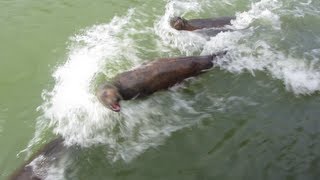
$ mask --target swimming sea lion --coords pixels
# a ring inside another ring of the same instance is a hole
[[[105,84],[99,87],[97,92],[97,96],[100,102],[106,107],[116,112],[120,112],[120,100],[130,100],[130,99],[143,97],[151,94],[159,90],[166,89],[182,81],[187,78],[198,75],[205,70],[210,69],[213,65],[213,61],[219,56],[225,54],[225,52],[214,55],[168,58],[159,59],[145,65],[139,67],[132,70],[121,73],[114,77],[112,81]]]
[[[48,171],[51,165],[58,161],[67,148],[68,147],[64,146],[63,141],[64,141],[62,137],[58,137],[47,144],[43,147],[18,169],[7,179],[10,180],[44,180],[48,175]]]
[[[213,18],[205,19],[195,19],[187,20],[181,17],[175,17],[170,20],[170,24],[174,29],[179,30],[193,31],[195,30],[207,28],[222,28],[226,26],[227,25],[231,25],[231,20],[235,19],[235,17],[223,17],[212,19]]]

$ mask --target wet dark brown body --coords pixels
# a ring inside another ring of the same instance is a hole
[[[36,153],[26,162],[9,177],[8,180],[41,180],[45,179],[45,175],[41,177],[37,175],[37,174],[34,169],[30,164],[32,161],[41,156],[45,157],[45,160],[42,162],[45,163],[40,165],[48,167],[49,166],[56,161],[57,161],[66,148],[63,144],[63,138],[59,137],[59,138],[53,140],[47,144]]]
[[[211,19],[194,19],[188,20],[188,24],[193,27],[197,29],[208,28],[219,28],[223,27],[227,25],[231,25],[231,20],[236,19],[233,17],[219,17],[221,18]]]
[[[139,67],[130,71],[125,72],[118,75],[114,78],[113,85],[116,86],[119,92],[124,100],[128,100],[137,97],[143,97],[147,95],[151,94],[159,90],[166,89],[182,81],[187,78],[198,75],[204,70],[209,69],[213,66],[213,61],[216,56],[211,55],[207,56],[198,56],[184,57],[161,59],[157,60],[145,65]]]
[[[177,21],[179,18],[183,21],[182,26],[178,28],[173,26],[173,28],[177,29],[178,30],[183,30],[192,31],[200,29],[211,28],[222,28],[226,26],[227,25],[231,25],[231,20],[235,19],[235,17],[221,17],[217,18],[199,19],[192,19],[188,20],[178,17],[177,17],[172,20],[173,21]],[[173,22],[171,23],[174,24]]]

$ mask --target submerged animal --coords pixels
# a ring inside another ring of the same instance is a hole
[[[177,30],[181,30],[192,31],[200,29],[217,28],[223,28],[228,25],[231,25],[231,20],[235,19],[235,17],[223,17],[212,19],[213,18],[203,19],[193,19],[187,20],[181,17],[173,17],[170,21],[170,23],[171,27]],[[220,30],[224,30],[226,29],[222,29]]]
[[[7,179],[10,180],[44,180],[48,175],[49,168],[56,162],[58,161],[67,148],[63,143],[64,139],[62,137],[58,137],[47,144],[43,147],[18,169]]]
[[[121,109],[119,101],[124,100],[128,100],[136,98],[144,97],[153,93],[160,90],[166,89],[182,81],[187,78],[198,75],[204,71],[213,67],[213,62],[217,57],[225,54],[225,52],[213,55],[201,56],[180,57],[174,58],[167,58],[159,59],[147,64],[141,66],[132,70],[121,73],[114,77],[111,81],[104,84],[99,87],[97,91],[97,96],[100,102],[106,107],[118,113]]]

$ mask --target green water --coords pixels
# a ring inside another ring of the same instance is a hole
[[[161,105],[170,107],[171,103],[167,99],[170,93],[178,93],[181,99],[194,102],[192,106],[198,113],[194,114],[181,111],[177,112],[180,121],[200,120],[196,124],[173,132],[161,143],[148,149],[129,162],[120,161],[112,162],[107,157],[103,144],[77,150],[70,158],[70,163],[65,174],[65,179],[162,179],[171,180],[229,179],[318,179],[320,175],[320,110],[320,99],[318,89],[309,93],[298,94],[286,87],[284,82],[286,78],[278,78],[268,71],[256,71],[253,75],[246,71],[242,73],[232,73],[224,69],[217,68],[186,84],[188,85],[174,92],[162,92],[148,99]],[[0,179],[4,179],[24,162],[26,154],[22,153],[18,156],[19,152],[25,149],[34,135],[36,120],[42,114],[35,109],[44,102],[41,96],[43,89],[52,89],[55,84],[51,74],[60,66],[66,62],[70,38],[83,29],[111,21],[113,17],[126,15],[129,8],[134,8],[145,13],[146,27],[153,28],[153,24],[164,14],[166,1],[151,0],[147,2],[139,0],[125,1],[110,0],[93,2],[80,0],[72,1],[57,0],[57,1],[12,0],[0,2],[0,158]],[[301,58],[304,52],[313,52],[320,49],[319,2],[312,2],[305,17],[295,18],[288,15],[281,15],[282,26],[278,36],[270,36],[269,42],[275,42],[275,49],[285,53],[289,53],[296,58]],[[212,5],[198,13],[190,13],[185,16],[192,18],[230,15],[250,9],[251,1],[231,1],[232,6],[218,1],[207,2]],[[153,59],[157,56],[176,55],[186,55],[183,51],[170,47],[169,52],[161,48],[157,49],[151,39],[157,37],[152,31],[147,38],[138,35],[131,37],[142,47],[138,54],[141,59]],[[257,31],[252,37],[258,38],[268,33],[269,29],[256,22]],[[294,11],[295,4],[286,1],[287,7]],[[160,109],[164,117],[171,110]],[[157,123],[159,117],[149,117]],[[315,59],[319,60],[320,53],[315,54]],[[153,49],[144,53],[143,49]],[[316,67],[314,72],[320,72]],[[306,59],[311,58],[307,53]]]

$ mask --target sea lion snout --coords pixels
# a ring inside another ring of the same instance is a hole
[[[116,112],[120,112],[121,109],[120,104],[121,99],[122,101],[122,97],[120,94],[118,90],[115,86],[108,84],[107,84],[103,86],[97,91],[97,96],[100,102],[106,107]]]

